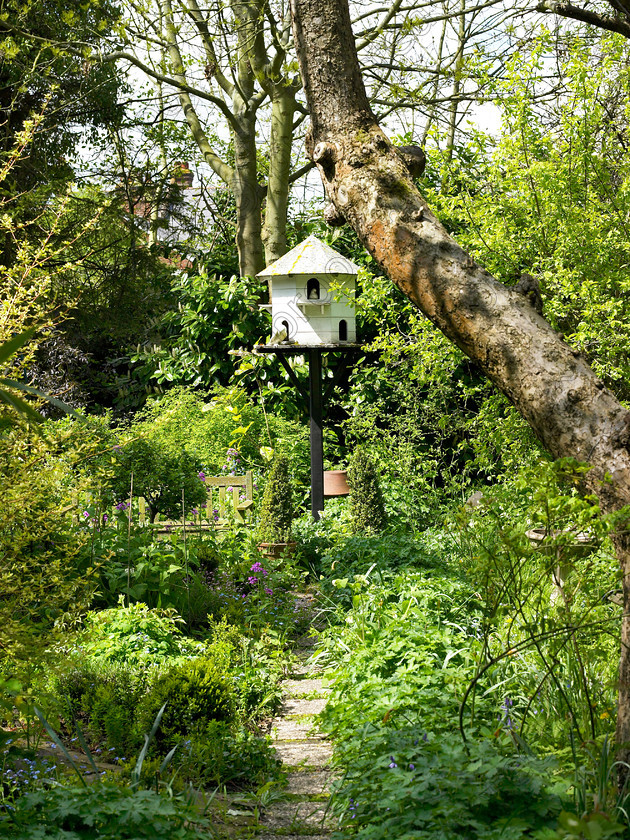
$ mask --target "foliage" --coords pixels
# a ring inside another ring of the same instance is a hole
[[[203,735],[193,733],[185,742],[176,762],[187,779],[198,785],[205,786],[227,784],[233,787],[257,787],[271,779],[281,778],[281,762],[277,757],[269,738],[260,738],[245,730],[241,729],[234,734],[224,722],[212,721],[205,729]]]
[[[177,453],[172,453],[159,446],[159,441],[137,438],[126,443],[117,450],[117,461],[111,485],[115,498],[120,501],[128,499],[133,487],[133,495],[144,497],[147,503],[151,523],[159,513],[169,518],[180,519],[192,508],[200,506],[206,499],[206,490],[199,476],[202,464],[184,449]]]
[[[73,177],[69,159],[84,133],[77,129],[81,126],[100,126],[113,123],[121,116],[116,100],[120,82],[112,66],[95,62],[85,62],[85,54],[75,55],[51,42],[67,42],[70,36],[80,40],[86,48],[97,45],[112,27],[118,16],[117,7],[106,0],[82,9],[62,0],[52,5],[42,2],[25,4],[11,0],[3,0],[1,8],[3,17],[11,22],[15,29],[3,28],[0,69],[3,114],[5,121],[1,151],[5,153],[12,147],[25,122],[37,112],[45,112],[45,121],[28,158],[21,161],[13,176],[13,191],[22,194],[23,203],[32,190],[43,187],[45,192],[57,189]]]
[[[376,358],[369,352],[352,370],[349,395],[341,402],[347,413],[343,425],[348,450],[358,445],[367,447],[377,470],[390,523],[422,529],[431,526],[447,504],[458,504],[479,481],[492,483],[530,460],[538,447],[526,424],[501,395],[496,394],[481,372],[410,303],[386,278],[365,270],[358,275],[363,288],[357,300],[357,318],[364,334],[371,337],[366,349],[378,352]]]
[[[291,482],[288,459],[283,455],[276,455],[272,464],[267,480],[261,506],[258,527],[258,537],[261,542],[274,543],[288,543],[291,538],[291,531],[294,513]]]
[[[134,728],[137,706],[146,693],[151,676],[150,671],[120,663],[104,662],[76,656],[70,659],[75,664],[54,680],[52,689],[59,701],[60,711],[69,731],[73,730],[75,722],[80,720],[85,728],[85,734],[99,745],[94,749],[98,756],[101,752],[101,744],[106,744],[105,755],[111,763],[122,763],[127,755],[141,746],[141,737]]]
[[[550,91],[547,74],[547,56],[555,47],[554,34],[543,29],[528,49],[513,55],[506,79],[497,85],[502,117],[502,131],[498,140],[479,134],[474,137],[465,159],[450,172],[450,190],[429,190],[429,199],[449,229],[453,230],[461,244],[493,274],[511,286],[524,270],[540,280],[545,316],[576,350],[582,352],[597,373],[622,398],[627,398],[628,369],[627,291],[628,233],[627,229],[629,157],[623,131],[627,118],[629,79],[627,67],[628,40],[608,34],[594,39],[572,39],[560,55],[558,70],[563,83]]]
[[[400,546],[386,547],[387,538],[336,538],[321,558],[322,587],[328,607],[329,627],[322,635],[315,659],[331,681],[332,692],[320,720],[334,741],[334,762],[343,774],[332,802],[344,832],[367,838],[440,836],[569,838],[615,835],[625,832],[627,793],[617,791],[615,765],[610,747],[615,704],[619,611],[606,597],[618,584],[618,572],[607,535],[626,524],[627,510],[603,517],[594,497],[580,494],[587,467],[566,461],[538,463],[460,510],[456,527],[409,541],[405,566],[399,563]],[[572,787],[573,808],[565,792]]]
[[[421,724],[407,724],[400,726],[359,726],[353,736],[344,742],[343,763],[347,773],[334,798],[334,808],[341,817],[343,828],[363,840],[379,840],[392,837],[408,840],[455,840],[462,837],[492,839],[531,837],[534,830],[554,824],[560,809],[560,800],[549,791],[549,763],[517,755],[505,756],[491,743],[483,741],[465,746],[458,736],[445,733],[436,736],[428,735]]]
[[[480,630],[484,643],[480,655],[478,670],[467,697],[468,711],[473,710],[477,693],[498,684],[510,699],[509,719],[519,732],[535,743],[554,748],[568,739],[567,725],[581,743],[610,734],[615,709],[616,665],[619,613],[607,596],[619,586],[619,572],[607,535],[628,516],[626,511],[603,517],[594,496],[581,496],[580,483],[588,468],[567,460],[552,464],[543,462],[509,484],[486,495],[479,507],[461,511],[461,558],[480,597],[483,613]],[[526,535],[535,529],[545,537],[534,542]]]
[[[348,470],[348,481],[351,491],[350,502],[353,532],[366,534],[382,532],[386,525],[386,517],[383,500],[375,467],[368,453],[364,447],[358,447],[353,454]]]
[[[209,475],[240,474],[249,469],[260,469],[265,462],[264,451],[281,449],[290,459],[292,471],[300,483],[306,484],[308,476],[308,433],[302,425],[265,412],[264,407],[257,406],[241,387],[215,388],[209,398],[189,388],[175,388],[150,402],[136,416],[129,432],[142,435],[168,451],[175,452],[185,449],[202,463],[204,472]]]
[[[117,608],[88,613],[85,620],[85,629],[77,639],[77,643],[83,653],[96,662],[124,663],[132,667],[140,665],[147,666],[168,658],[199,655],[201,646],[182,635],[181,628],[183,621],[174,609],[150,609],[143,603],[125,605],[121,595]]]
[[[204,824],[190,804],[180,798],[170,798],[150,790],[136,790],[98,781],[93,785],[78,787],[63,786],[47,788],[27,794],[17,800],[10,813],[0,813],[0,823],[4,836],[13,840],[39,840],[53,837],[57,840],[73,840],[97,836],[114,840],[199,840],[199,829],[193,826]]]
[[[292,636],[301,634],[308,626],[312,616],[309,608],[296,603],[294,591],[303,584],[305,572],[292,562],[290,558],[262,558],[257,553],[255,563],[230,568],[227,563],[223,570],[203,575],[209,594],[209,612],[216,620],[223,616],[242,627],[255,639],[266,638],[269,634],[281,644]]]
[[[76,186],[69,194],[66,212],[58,234],[68,241],[65,263],[57,267],[51,279],[50,296],[55,302],[64,301],[64,309],[49,337],[40,346],[29,371],[41,388],[68,393],[72,403],[96,411],[115,405],[118,411],[137,408],[155,388],[130,370],[130,352],[152,334],[156,318],[175,304],[170,292],[170,280],[175,270],[167,246],[147,243],[145,210],[133,172],[123,171],[116,164],[115,183],[98,187],[93,184]],[[74,233],[92,219],[96,220],[78,240]]]
[[[336,738],[346,730],[351,732],[359,719],[364,723],[375,723],[386,716],[401,719],[422,709],[421,723],[430,732],[449,727],[456,718],[461,700],[474,671],[471,647],[479,620],[476,601],[463,581],[424,571],[415,572],[406,571],[397,575],[377,574],[356,575],[352,578],[333,579],[332,585],[342,596],[337,620],[323,636],[316,660],[333,672],[332,694],[323,715],[324,726]]]
[[[403,572],[408,569],[411,573],[420,569],[444,568],[449,549],[454,546],[454,540],[442,531],[426,531],[421,534],[413,535],[401,530],[388,532],[383,535],[361,535],[339,536],[328,546],[324,545],[320,551],[316,568],[323,573],[322,587],[327,593],[330,587],[330,575],[347,577],[375,572],[372,576],[394,572]],[[337,598],[344,593],[337,592]]]
[[[63,635],[65,627],[73,623],[90,602],[95,585],[92,569],[80,559],[84,537],[73,528],[67,512],[63,509],[64,491],[61,471],[51,462],[49,447],[43,439],[33,437],[21,430],[0,436],[0,506],[2,510],[0,529],[0,584],[3,595],[0,604],[0,645],[5,656],[16,662],[25,662],[49,648],[53,638]]]
[[[159,339],[145,346],[134,357],[134,361],[141,363],[146,373],[158,382],[197,387],[201,386],[208,389],[217,384],[227,386],[232,379],[238,362],[230,354],[231,349],[249,348],[263,337],[268,329],[266,314],[257,309],[260,298],[260,282],[254,278],[227,277],[211,273],[199,259],[190,270],[180,272],[172,284],[171,296],[178,301],[178,307],[163,314],[157,328]]]
[[[138,710],[137,723],[141,731],[145,731],[163,704],[167,704],[157,736],[157,746],[161,749],[163,744],[172,746],[180,740],[196,733],[202,735],[210,721],[224,721],[228,723],[234,719],[234,696],[232,682],[226,671],[220,668],[214,660],[204,658],[178,664],[156,679],[147,695],[142,701]]]
[[[90,541],[83,550],[98,562],[99,588],[94,601],[100,606],[114,606],[123,594],[127,601],[142,601],[152,608],[174,608],[187,617],[189,595],[194,580],[190,566],[187,571],[187,555],[181,535],[176,533],[159,538],[151,527],[130,525],[124,512],[118,515],[119,522],[98,524],[98,519],[88,509],[84,524],[90,531]]]

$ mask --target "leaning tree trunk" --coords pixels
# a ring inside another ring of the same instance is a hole
[[[471,358],[518,409],[545,447],[557,458],[569,456],[593,465],[587,479],[589,488],[596,492],[605,511],[615,510],[630,503],[630,416],[577,352],[573,350],[529,304],[525,297],[499,283],[461,248],[438,221],[414,185],[406,167],[378,125],[367,100],[354,47],[347,0],[292,0],[294,35],[312,123],[307,145],[327,190],[328,196],[390,278],[448,338]],[[630,744],[630,546],[627,536],[617,536],[616,547],[624,578],[624,600],[617,736],[620,745]]]

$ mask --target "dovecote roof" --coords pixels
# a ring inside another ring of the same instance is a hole
[[[356,275],[359,269],[354,263],[337,252],[328,245],[311,235],[300,244],[258,273],[259,277],[271,276],[316,275],[329,274],[334,275]]]

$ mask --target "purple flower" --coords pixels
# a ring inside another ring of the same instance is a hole
[[[255,577],[252,576],[248,577],[248,583],[253,586],[257,584],[258,583],[258,579]]]
[[[265,587],[265,589],[264,590],[267,595],[273,595],[273,590],[269,588]]]
[[[191,516],[192,515],[198,515],[198,510],[194,508],[190,511]]]
[[[263,568],[262,564],[260,562],[256,562],[250,567],[250,571],[258,573],[264,571]]]
[[[206,477],[204,472],[203,471],[199,471],[201,472],[198,472],[198,476],[202,482],[205,482]]]
[[[398,765],[396,763],[393,756],[390,756],[391,762],[390,760],[389,768],[392,769],[397,768]]]
[[[87,511],[83,511],[83,515],[85,518],[89,518],[89,512]]]
[[[109,518],[107,513],[104,513],[103,516],[103,522],[105,525],[108,521],[108,517]]]
[[[409,768],[410,770],[414,770],[415,769],[415,765],[413,764],[409,764]]]

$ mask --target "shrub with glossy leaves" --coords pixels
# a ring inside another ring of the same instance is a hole
[[[170,746],[194,733],[203,731],[210,721],[232,722],[235,712],[233,687],[226,671],[218,667],[214,660],[203,658],[179,664],[157,679],[138,709],[137,722],[138,731],[149,731],[161,707],[166,704],[160,727],[156,736],[158,747]]]

